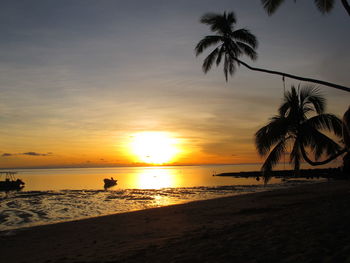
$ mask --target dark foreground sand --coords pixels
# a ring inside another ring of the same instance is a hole
[[[149,262],[350,262],[350,181],[338,181],[313,185],[305,185],[290,189],[203,201],[161,208],[58,224],[30,228],[12,233],[0,232],[0,262]]]

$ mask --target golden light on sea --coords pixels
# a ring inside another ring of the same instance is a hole
[[[139,162],[158,165],[165,164],[172,162],[176,157],[176,155],[180,152],[179,147],[179,142],[177,138],[172,137],[170,133],[162,132],[140,132],[132,135],[132,139],[130,145],[131,151],[137,160]]]
[[[176,175],[172,170],[164,169],[163,169],[159,167],[155,168],[147,168],[142,171],[135,179],[135,182],[137,186],[137,188],[144,189],[159,189],[163,188],[176,187],[177,183],[177,179]]]

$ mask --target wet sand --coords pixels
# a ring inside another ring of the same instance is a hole
[[[0,262],[169,262],[336,262],[350,262],[350,181],[335,181],[311,185],[303,185],[288,189],[195,202],[191,203],[69,222],[10,231],[0,232]]]

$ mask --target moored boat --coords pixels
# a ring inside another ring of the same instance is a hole
[[[113,179],[113,178],[112,176],[109,180],[109,178],[105,178],[104,181],[104,188],[106,189],[111,187],[117,185],[117,180]]]
[[[0,179],[4,174],[5,180],[0,181],[0,191],[6,191],[19,190],[23,189],[25,184],[21,179],[15,178],[15,174],[18,172],[14,172],[4,171],[5,172],[0,172]]]

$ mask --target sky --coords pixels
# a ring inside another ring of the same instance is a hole
[[[121,1],[117,0],[40,0],[30,1],[4,0],[0,12],[0,168],[137,165],[141,163],[130,149],[130,143],[140,132],[156,132],[166,134],[176,141],[178,152],[170,164],[254,163],[261,162],[254,145],[254,133],[276,114],[283,95],[283,83],[280,77],[250,71],[241,66],[226,84],[222,67],[214,68],[207,74],[202,73],[201,66],[206,54],[196,57],[193,49],[199,40],[210,33],[208,26],[199,23],[199,19],[204,13],[234,11],[238,20],[237,28],[247,28],[259,39],[258,60],[253,62],[246,57],[241,58],[253,66],[267,68],[350,86],[349,61],[350,19],[338,2],[332,13],[325,15],[320,14],[312,1],[288,1],[272,16],[267,15],[258,0],[182,0],[172,1],[150,0],[146,1],[138,0]],[[320,90],[327,100],[327,111],[341,117],[349,105],[349,93],[320,85]],[[286,79],[286,87],[300,84],[296,80]]]

